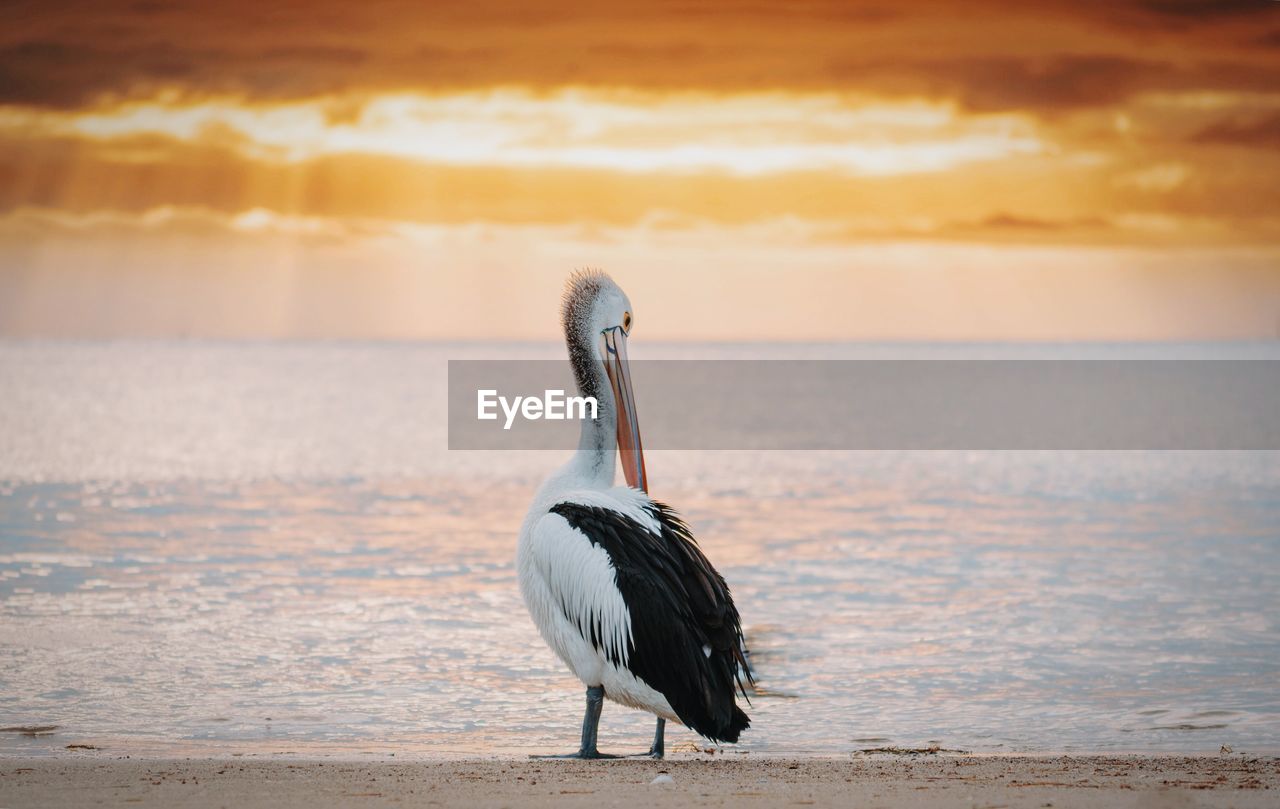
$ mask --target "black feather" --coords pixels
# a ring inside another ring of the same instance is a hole
[[[698,547],[684,522],[669,507],[656,502],[647,508],[661,528],[656,535],[618,511],[563,501],[550,509],[608,553],[615,571],[615,581],[631,614],[632,632],[627,669],[665,697],[682,723],[711,740],[735,742],[750,720],[736,704],[735,687],[745,695],[744,677],[750,682],[739,615],[726,583]],[[590,641],[600,650],[599,633],[593,629]]]

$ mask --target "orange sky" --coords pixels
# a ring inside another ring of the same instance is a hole
[[[1183,339],[1280,337],[1280,3],[1263,0],[1149,0],[1145,2],[645,3],[629,8],[591,2],[162,3],[126,2],[9,3],[0,37],[0,335],[447,338],[554,338],[558,285],[572,267],[604,266],[629,289],[652,339]]]

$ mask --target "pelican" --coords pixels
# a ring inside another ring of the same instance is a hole
[[[546,643],[586,687],[586,709],[578,752],[549,758],[614,758],[597,750],[597,732],[604,699],[655,714],[656,730],[648,756],[663,758],[665,721],[677,721],[712,741],[736,742],[750,719],[736,704],[735,688],[746,696],[743,678],[750,682],[739,615],[725,581],[699,549],[687,526],[671,508],[650,498],[626,348],[635,321],[629,299],[610,277],[596,270],[571,275],[563,297],[562,320],[570,360],[580,396],[596,397],[597,418],[584,418],[576,455],[540,487],[521,529],[517,557],[520,587],[528,609]],[[627,485],[613,485],[618,454]]]

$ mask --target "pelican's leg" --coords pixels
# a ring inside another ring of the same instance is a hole
[[[597,739],[598,725],[603,705],[604,690],[602,686],[589,686],[586,691],[586,709],[583,722],[581,742],[579,751],[573,754],[532,756],[535,758],[604,759],[617,757],[612,755],[600,753],[597,748]]]
[[[652,746],[649,755],[656,759],[663,759],[665,754],[664,741],[665,724],[666,720],[659,716],[656,721],[656,727]]]

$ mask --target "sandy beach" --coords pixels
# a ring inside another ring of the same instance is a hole
[[[90,754],[79,758],[10,758],[0,763],[0,805],[8,809],[101,806],[182,807],[307,807],[402,805],[501,806],[735,806],[1072,807],[1274,807],[1280,787],[1280,758],[1244,756],[998,756],[857,754],[848,758],[810,759],[719,757],[591,762],[508,759],[395,762],[236,759],[142,759]]]

